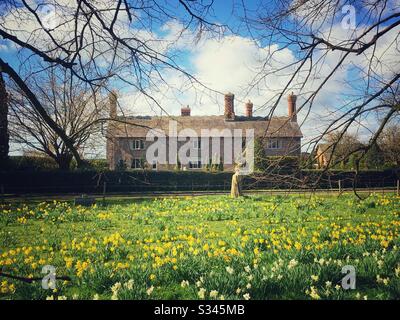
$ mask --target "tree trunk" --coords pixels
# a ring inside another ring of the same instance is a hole
[[[72,158],[73,158],[71,154],[61,154],[55,159],[57,163],[60,170],[66,170],[66,171],[70,170]]]
[[[0,165],[3,166],[8,159],[9,147],[8,118],[7,120],[8,113],[8,99],[4,81],[0,67]]]

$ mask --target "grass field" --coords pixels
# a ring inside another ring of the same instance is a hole
[[[67,202],[58,202],[0,205],[0,267],[3,273],[30,278],[45,276],[41,273],[43,265],[54,265],[58,276],[69,276],[71,281],[58,280],[56,289],[43,290],[41,281],[27,283],[0,276],[0,299],[400,299],[400,198],[393,195],[374,195],[359,203],[354,196],[314,196],[309,198],[296,196],[265,196],[259,195],[233,200],[225,196],[189,197],[134,201],[120,201],[90,208],[76,207]],[[345,264],[354,266],[356,274],[356,289],[342,289],[342,268]]]

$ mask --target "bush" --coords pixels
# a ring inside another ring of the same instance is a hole
[[[274,166],[283,170],[291,170],[298,169],[299,167],[299,158],[294,156],[268,156],[266,159],[267,162],[269,167],[274,167]]]
[[[91,159],[89,160],[88,160],[90,167],[94,170],[100,172],[106,171],[109,169],[109,165],[106,159]]]
[[[40,157],[18,156],[10,156],[8,164],[8,170],[25,171],[45,171],[54,170],[58,168],[57,164],[52,158],[48,157]]]
[[[255,167],[256,171],[262,172],[266,172],[266,171],[275,173],[287,173],[299,169],[299,158],[294,156],[267,156],[263,158],[256,156],[255,161]]]

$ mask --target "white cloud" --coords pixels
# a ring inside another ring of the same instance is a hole
[[[253,81],[255,74],[263,68],[271,69],[290,63],[295,59],[289,49],[277,51],[274,59],[269,66],[264,66],[270,48],[260,48],[257,43],[247,38],[238,36],[227,36],[219,40],[215,39],[204,39],[196,45],[191,47],[188,53],[190,68],[194,77],[211,90],[192,83],[185,82],[185,77],[176,72],[169,72],[166,78],[168,85],[158,87],[152,94],[170,114],[179,114],[181,105],[190,105],[192,109],[192,114],[203,115],[221,114],[223,110],[223,93],[231,92],[235,94],[235,113],[244,114],[244,103],[249,99],[253,101],[256,109],[272,98],[283,86],[289,75],[278,78],[272,75],[268,77],[259,85],[249,90],[249,84]],[[135,95],[130,94],[124,101],[129,101],[129,108],[133,112],[152,112],[148,105],[147,110],[142,108],[150,101],[144,99],[139,103]],[[278,114],[287,114],[286,101],[283,108],[278,109]],[[136,111],[132,103],[134,99],[141,106]],[[279,46],[274,46],[273,50],[277,50]],[[265,109],[262,114],[266,114]]]

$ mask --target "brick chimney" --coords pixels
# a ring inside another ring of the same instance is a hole
[[[182,107],[181,110],[181,116],[190,116],[191,112],[191,110],[189,106],[185,106],[187,107]]]
[[[288,96],[288,115],[292,122],[297,122],[296,102],[297,97],[293,92]]]
[[[225,103],[224,111],[225,119],[229,119],[232,120],[235,118],[234,107],[234,94],[230,93],[226,93],[224,97]]]
[[[253,104],[249,99],[248,101],[245,105],[245,113],[246,117],[252,117],[253,115]]]
[[[110,118],[116,118],[117,116],[117,92],[114,90],[112,90],[109,94],[109,101],[110,107],[109,114]]]

